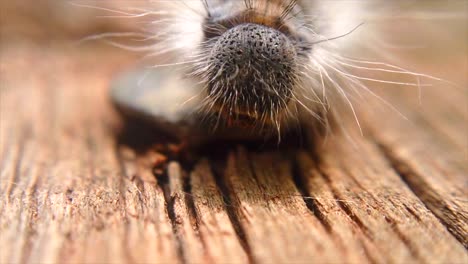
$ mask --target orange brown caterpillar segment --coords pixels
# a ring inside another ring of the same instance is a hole
[[[246,8],[243,10],[230,16],[216,21],[215,26],[222,27],[216,29],[216,33],[213,35],[219,35],[224,31],[237,25],[249,23],[262,25],[268,27],[278,30],[285,34],[289,35],[290,30],[285,21],[287,16],[291,13],[297,2],[296,0],[292,0],[287,3],[283,0],[276,0],[258,1],[246,0],[245,3]],[[204,32],[209,36],[211,36],[210,32]]]

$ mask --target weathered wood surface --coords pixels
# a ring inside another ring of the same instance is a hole
[[[338,135],[331,135],[320,149],[250,150],[242,146],[225,149],[226,155],[204,155],[193,167],[173,161],[169,164],[167,177],[155,177],[151,168],[160,155],[153,146],[157,142],[165,142],[149,132],[127,129],[111,106],[106,92],[112,76],[130,64],[135,59],[118,51],[98,47],[75,49],[77,47],[16,44],[1,46],[0,113],[0,263],[121,263],[273,263],[468,263],[468,176],[467,100],[466,87],[466,54],[449,57],[437,69],[425,68],[428,73],[440,73],[450,64],[445,76],[463,87],[455,88],[444,83],[423,91],[422,105],[418,103],[417,92],[399,89],[387,97],[410,120],[404,120],[393,112],[361,111],[360,116],[365,132],[364,136],[354,136],[351,142]]]

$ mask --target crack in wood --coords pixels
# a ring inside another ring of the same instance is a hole
[[[372,241],[374,239],[373,238],[370,231],[369,230],[358,216],[353,213],[351,208],[350,207],[347,203],[342,200],[345,200],[335,193],[335,191],[332,187],[333,192],[333,196],[336,201],[338,205],[343,211],[356,225],[363,233],[364,235]]]
[[[292,159],[291,162],[292,166],[291,167],[291,174],[295,185],[298,191],[299,191],[306,206],[320,222],[328,233],[332,233],[332,228],[330,223],[324,214],[320,210],[314,199],[308,199],[310,196],[306,188],[306,184],[304,181],[303,177],[300,176],[300,170],[297,159]]]
[[[115,144],[114,150],[117,159],[120,172],[118,178],[119,176],[119,198],[122,205],[122,214],[124,221],[128,221],[127,216],[128,218],[127,211],[127,206],[125,196],[125,190],[126,192],[125,183],[125,178],[129,179],[129,175],[127,173],[123,159],[123,158],[118,148],[118,144]],[[128,239],[128,230],[127,225],[124,229],[124,237],[122,243],[122,247],[124,255],[128,262],[134,263],[135,261],[132,256],[125,244]],[[88,146],[91,153],[94,151],[95,145],[89,136],[88,140]],[[91,165],[90,167],[92,168],[95,166]]]
[[[348,241],[344,239],[340,239],[342,234],[334,234],[333,221],[330,221],[326,215],[320,210],[320,205],[319,201],[314,198],[312,193],[308,186],[311,184],[307,182],[309,180],[308,176],[305,174],[307,170],[302,169],[302,173],[301,170],[299,158],[300,152],[294,160],[294,172],[295,182],[304,197],[306,205],[308,201],[313,203],[310,209],[308,204],[308,209],[317,214],[324,219],[325,223],[330,227],[329,234],[333,235],[338,238],[336,243],[344,250],[346,250]],[[309,150],[306,155],[304,151],[303,153],[310,160],[310,164],[315,167],[314,168],[317,173],[317,176],[322,178],[327,185],[334,199],[333,199],[335,203],[337,202],[330,183],[319,169],[317,163],[318,165],[320,161],[315,151],[315,149],[313,149],[312,155]],[[365,242],[363,238],[360,237],[356,240],[359,245],[369,263],[379,263],[379,261],[373,256]],[[361,230],[363,237],[369,237]],[[351,220],[349,225],[356,225]],[[340,208],[341,211],[343,211],[339,204],[335,204]],[[306,199],[308,195],[311,199]],[[348,215],[345,211],[344,215]]]
[[[339,195],[339,193],[333,185],[329,175],[318,165],[317,166],[317,171],[323,178],[329,187],[332,192],[333,198],[337,204],[342,210],[363,233],[368,239],[373,240],[371,233],[359,217],[355,215],[349,205],[344,201],[345,199]],[[311,156],[312,159],[317,165],[320,161],[316,153],[313,153]],[[354,179],[351,180],[355,181]]]
[[[38,205],[37,198],[35,198],[37,179],[38,179],[37,174],[39,172],[36,172],[36,176],[32,176],[32,181],[27,189],[23,192],[22,199],[26,209],[22,214],[27,214],[24,219],[25,223],[24,223],[26,231],[24,233],[24,242],[21,248],[22,253],[21,263],[26,263],[30,260],[31,254],[31,248],[33,247],[34,241],[32,238],[37,232],[35,229],[35,224],[37,219],[38,209]]]
[[[444,225],[451,235],[467,249],[468,249],[468,238],[463,230],[465,228],[457,221],[461,221],[466,224],[468,220],[462,213],[452,210],[444,200],[434,196],[435,192],[432,188],[425,183],[423,177],[416,172],[409,164],[399,157],[386,145],[380,142],[376,141],[377,146],[383,155],[389,162],[395,172],[415,195],[438,220]]]
[[[359,217],[352,212],[352,207],[348,203],[347,204],[341,196],[340,198],[339,192],[331,185],[331,181],[328,175],[322,170],[318,168],[319,173],[324,177],[333,192],[333,196],[336,201],[338,205],[343,211],[356,225],[370,241],[374,241],[372,233],[369,229]],[[419,253],[414,247],[411,243],[409,239],[400,231],[396,225],[396,222],[388,216],[385,216],[385,218],[390,225],[392,230],[408,249],[411,254],[416,258],[421,260],[423,259]],[[369,257],[370,256],[366,251],[366,255]],[[357,181],[352,177],[351,177],[353,181]],[[357,186],[361,187],[360,185]]]
[[[250,246],[246,236],[246,233],[242,226],[241,221],[234,208],[236,206],[233,202],[230,196],[230,191],[227,183],[227,179],[224,177],[223,173],[225,170],[225,164],[214,163],[216,164],[212,164],[212,172],[214,176],[215,182],[219,190],[220,190],[225,209],[227,213],[229,219],[234,229],[236,235],[250,263],[255,263],[252,252],[251,246]]]
[[[15,165],[6,192],[7,204],[11,202],[11,196],[17,194],[15,199],[19,204],[19,209],[18,230],[21,243],[19,247],[20,249],[19,262],[24,263],[30,261],[31,255],[31,250],[34,245],[34,240],[33,238],[37,233],[38,207],[38,201],[36,196],[37,192],[37,184],[41,169],[41,167],[35,167],[34,160],[27,160],[31,152],[28,143],[32,142],[31,138],[33,135],[31,123],[22,126],[24,131],[21,131],[18,142],[19,146],[17,154],[15,158]],[[20,184],[25,186],[18,187]]]
[[[412,209],[406,204],[403,204],[403,205],[408,212],[419,222],[422,222],[422,220],[420,216]]]
[[[183,246],[182,238],[179,231],[179,226],[177,222],[177,217],[175,213],[174,204],[175,198],[171,195],[171,191],[169,185],[169,180],[168,173],[167,171],[162,175],[155,175],[157,178],[158,187],[159,186],[163,192],[165,201],[166,212],[170,220],[173,233],[175,238],[176,246],[176,250],[179,260],[183,263],[187,263],[186,253],[185,252]]]
[[[344,201],[345,199],[340,196],[338,191],[336,189],[331,183],[331,181],[328,174],[327,175],[318,165],[317,170],[321,176],[322,176],[329,186],[332,193],[334,199],[336,203],[355,225],[361,230],[362,234],[366,237],[371,241],[374,241],[373,237],[370,231],[359,217],[353,213],[351,207]],[[364,249],[366,254],[371,261],[372,259],[370,256],[369,252],[367,252],[367,247],[363,246]]]
[[[16,186],[16,183],[20,175],[20,172],[24,156],[26,142],[26,138],[27,138],[25,134],[31,134],[30,129],[28,129],[27,132],[23,132],[18,142],[18,150],[13,162],[15,163],[14,169],[12,174],[9,180],[9,183],[6,189],[5,194],[6,198],[6,202],[8,205],[11,201],[11,195],[14,190]]]
[[[391,217],[386,216],[387,221],[390,223],[391,228],[393,231],[404,244],[408,249],[414,257],[420,260],[421,260],[422,263],[424,259],[408,237],[403,233],[397,225],[394,219],[390,218]]]
[[[190,220],[195,230],[195,231],[199,238],[202,244],[205,249],[207,248],[206,240],[204,239],[203,234],[199,231],[200,227],[200,219],[196,211],[196,209],[193,197],[192,191],[192,187],[190,183],[190,178],[188,177],[183,177],[183,183],[184,201],[187,207]]]

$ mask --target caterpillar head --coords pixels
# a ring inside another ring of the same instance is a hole
[[[294,78],[296,67],[296,59],[297,53],[291,41],[282,33],[274,29],[258,24],[247,23],[233,27],[221,35],[213,46],[209,57],[207,75],[208,79],[207,94],[216,106],[217,109],[235,121],[249,122],[253,123],[260,118],[273,119],[280,111],[286,107],[291,98],[293,86],[295,82]]]
[[[272,127],[280,129],[281,124],[288,121],[288,114],[293,115],[288,108],[294,100],[294,90],[299,84],[299,74],[311,48],[305,36],[300,32],[301,24],[300,15],[302,11],[295,1],[263,1],[249,2],[230,1],[208,10],[208,15],[203,24],[204,41],[200,48],[203,60],[198,63],[195,72],[203,81],[205,87],[206,99],[203,106],[206,113],[223,119],[228,126],[235,126],[268,129]]]
[[[201,7],[197,13],[203,13],[199,20],[176,24],[176,29],[171,31],[177,34],[169,48],[179,49],[185,51],[178,58],[191,58],[189,66],[190,76],[197,76],[202,87],[201,100],[198,106],[203,117],[217,128],[221,126],[246,128],[247,131],[274,133],[302,124],[305,116],[320,123],[324,128],[328,129],[330,104],[341,96],[348,100],[340,80],[328,74],[332,72],[341,75],[342,79],[352,78],[342,68],[336,53],[331,52],[330,45],[315,45],[340,37],[328,38],[335,31],[342,32],[342,28],[331,26],[330,14],[337,10],[340,17],[345,15],[344,9],[331,9],[326,2],[319,1],[279,0],[248,0],[240,1],[218,0],[201,0],[195,2]],[[182,13],[176,16],[185,21],[188,14]],[[347,25],[353,25],[351,19],[346,18],[342,22]],[[184,6],[194,2],[186,1]],[[361,85],[354,78],[355,85]],[[335,88],[328,92],[328,87]],[[188,12],[194,11],[188,7]]]

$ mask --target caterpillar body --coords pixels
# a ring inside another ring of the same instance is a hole
[[[349,69],[368,69],[370,62],[356,60],[342,55],[339,51],[353,45],[352,33],[363,24],[366,8],[373,1],[359,1],[293,0],[182,0],[157,2],[149,9],[139,9],[124,14],[129,17],[157,16],[156,20],[150,20],[148,28],[144,32],[145,39],[154,42],[150,45],[134,49],[145,50],[158,61],[149,69],[133,71],[118,79],[112,86],[112,97],[117,106],[129,113],[148,118],[162,128],[180,137],[203,141],[212,137],[245,138],[279,138],[289,131],[299,129],[304,125],[323,128],[327,132],[339,106],[355,117],[359,126],[352,100],[353,93],[365,92],[374,94],[362,81],[421,87],[421,83],[373,79],[352,74]],[[418,74],[390,64],[374,63],[378,71],[406,74],[411,76],[438,79],[427,75]]]

